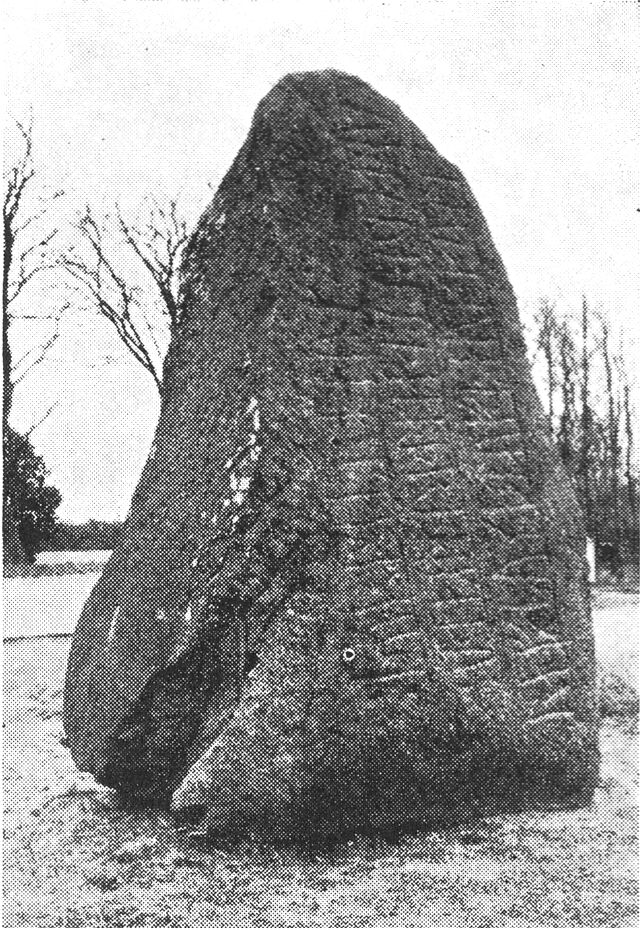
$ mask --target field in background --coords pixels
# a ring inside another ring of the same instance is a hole
[[[623,928],[637,926],[637,700],[638,595],[608,590],[594,592],[594,613],[601,693],[608,707],[601,734],[602,765],[600,785],[591,807],[578,811],[499,816],[445,830],[403,837],[395,841],[355,839],[330,848],[300,849],[247,844],[204,849],[190,845],[165,812],[122,810],[111,792],[76,771],[61,741],[62,690],[69,637],[6,641],[4,658],[5,716],[4,768],[5,806],[4,924],[9,928],[170,928],[222,928],[249,925],[261,928],[416,928],[428,925],[463,925],[467,928],[548,928],[581,925]],[[25,634],[30,627],[49,634],[72,628],[97,574],[77,574],[5,580],[5,626]]]
[[[3,639],[38,636],[70,634],[76,626],[83,604],[100,575],[95,569],[91,571],[30,578],[25,577],[3,578]]]
[[[81,567],[87,564],[94,565],[104,565],[111,555],[111,551],[99,549],[97,550],[65,551],[45,551],[41,552],[36,555],[36,565],[51,566],[63,564],[73,566]]]
[[[58,635],[71,633],[74,629],[85,601],[111,554],[109,550],[89,550],[85,551],[48,551],[37,554],[35,564],[14,568],[11,574],[3,578],[3,639],[41,635]]]
[[[36,579],[74,574],[100,573],[111,554],[111,550],[90,550],[74,551],[67,550],[63,551],[48,551],[37,554],[35,563],[26,565],[3,565],[3,570],[5,585],[7,580]]]

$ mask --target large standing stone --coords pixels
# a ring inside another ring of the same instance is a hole
[[[173,798],[175,808],[203,806],[211,829],[339,827],[414,822],[463,814],[509,799],[589,797],[597,776],[593,645],[584,557],[585,540],[574,495],[558,459],[530,377],[513,293],[479,208],[460,172],[441,157],[397,107],[354,76],[325,72],[286,76],[260,103],[247,139],[190,242],[183,269],[183,321],[167,357],[165,397],[156,438],[133,500],[124,536],[85,607],[73,642],[66,685],[65,725],[75,762],[103,782],[143,799]]]

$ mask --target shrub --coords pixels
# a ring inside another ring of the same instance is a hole
[[[42,457],[36,453],[28,436],[22,435],[7,426],[3,438],[4,484],[3,501],[3,540],[7,558],[20,560],[15,551],[21,548],[28,563],[32,563],[37,552],[43,549],[54,534],[56,522],[55,512],[61,501],[61,495],[57,488],[46,483],[48,474]]]

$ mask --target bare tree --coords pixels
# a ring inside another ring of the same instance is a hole
[[[583,295],[582,302],[581,327],[581,414],[580,418],[581,426],[580,445],[577,471],[582,484],[584,512],[587,534],[594,537],[596,528],[593,512],[592,472],[592,455],[594,444],[593,413],[591,406],[591,380],[590,314],[587,299]]]
[[[556,445],[576,491],[589,535],[595,539],[599,558],[613,573],[621,576],[633,553],[638,551],[638,477],[633,455],[634,441],[631,401],[632,393],[622,354],[614,350],[614,332],[607,318],[603,318],[583,297],[578,315],[550,307],[548,301],[541,300],[529,335],[534,358],[543,367],[539,381],[543,403],[554,417]]]
[[[557,442],[561,457],[569,473],[573,477],[575,469],[576,398],[575,394],[576,360],[575,345],[570,327],[567,319],[563,319],[559,327],[558,337],[559,345],[558,355],[562,406],[560,413],[557,438]]]
[[[558,333],[558,327],[555,304],[544,297],[539,303],[539,307],[534,320],[536,325],[536,349],[542,352],[545,362],[547,382],[549,423],[552,436],[555,434],[554,421],[555,412],[554,402],[556,387],[556,344]]]
[[[622,404],[624,412],[625,447],[625,475],[630,525],[630,529],[626,533],[630,542],[629,546],[632,552],[637,555],[638,536],[636,530],[638,523],[638,479],[633,466],[635,447],[635,437],[633,427],[629,380],[623,363],[620,362],[621,377],[623,381],[623,397]]]
[[[178,276],[180,257],[189,236],[186,219],[180,214],[176,198],[170,200],[164,206],[155,199],[149,199],[147,213],[139,224],[130,224],[123,219],[120,209],[116,207],[119,225],[125,240],[143,264],[153,280],[162,299],[160,306],[161,312],[165,315],[171,332],[175,329],[179,321],[178,286]]]
[[[615,575],[621,572],[621,535],[619,495],[619,481],[620,445],[619,435],[620,419],[620,409],[615,394],[612,357],[610,347],[610,334],[607,322],[600,318],[601,334],[599,345],[604,369],[606,390],[607,406],[606,430],[607,438],[605,446],[606,450],[607,466],[605,472],[609,479],[611,499],[611,565]]]
[[[27,206],[26,195],[29,191],[35,174],[32,125],[16,122],[21,147],[19,155],[4,173],[2,301],[3,333],[3,458],[5,466],[11,455],[8,449],[15,445],[16,434],[9,427],[9,417],[15,385],[40,363],[57,339],[60,314],[18,317],[15,310],[15,304],[29,282],[38,274],[51,265],[48,258],[48,247],[58,229],[37,233],[38,225],[53,201],[63,194],[60,190],[48,197],[40,197]],[[16,318],[55,319],[56,327],[52,336],[43,343],[25,352],[14,367],[9,337],[11,321]],[[3,536],[7,561],[19,563],[25,559],[25,552],[18,528],[20,513],[16,508],[13,491],[5,469],[3,492]]]
[[[53,319],[56,325],[53,336],[42,344],[36,346],[19,359],[19,367],[29,354],[31,359],[27,369],[23,367],[16,382],[20,380],[42,360],[49,349],[57,339],[60,313],[41,315],[17,315],[14,308],[16,301],[27,285],[35,276],[54,266],[49,257],[48,246],[57,233],[57,227],[35,235],[31,234],[45,214],[53,201],[62,195],[62,191],[56,191],[51,196],[38,198],[32,208],[25,208],[25,195],[35,175],[32,123],[26,124],[15,122],[22,145],[21,152],[15,163],[6,170],[4,177],[5,186],[3,204],[3,260],[2,283],[4,391],[4,406],[3,423],[5,427],[10,409],[14,385],[12,357],[9,339],[9,326],[12,318],[45,320]]]
[[[124,346],[152,377],[158,391],[162,395],[163,342],[172,334],[179,322],[178,273],[181,254],[188,237],[187,222],[181,215],[175,198],[164,205],[151,198],[144,201],[141,218],[135,222],[125,220],[119,207],[115,207],[115,215],[98,220],[88,206],[78,220],[76,227],[80,234],[80,248],[71,247],[62,260],[62,264],[100,313],[113,327]]]
[[[9,310],[10,302],[16,295],[16,286],[10,284],[14,263],[20,206],[26,189],[35,174],[32,157],[32,137],[31,124],[26,128],[18,122],[18,127],[24,144],[22,154],[18,161],[7,170],[4,176],[5,187],[3,202],[3,236],[2,304],[3,320],[3,434],[5,433],[13,394],[13,385],[11,376],[12,358],[9,337],[10,314]],[[26,283],[26,272],[21,275],[24,281],[22,288]]]

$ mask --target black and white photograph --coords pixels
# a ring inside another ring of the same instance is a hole
[[[640,507],[640,157],[640,2],[630,0],[5,0],[3,7],[3,584],[3,926],[19,928],[633,928],[638,925],[638,669]]]

